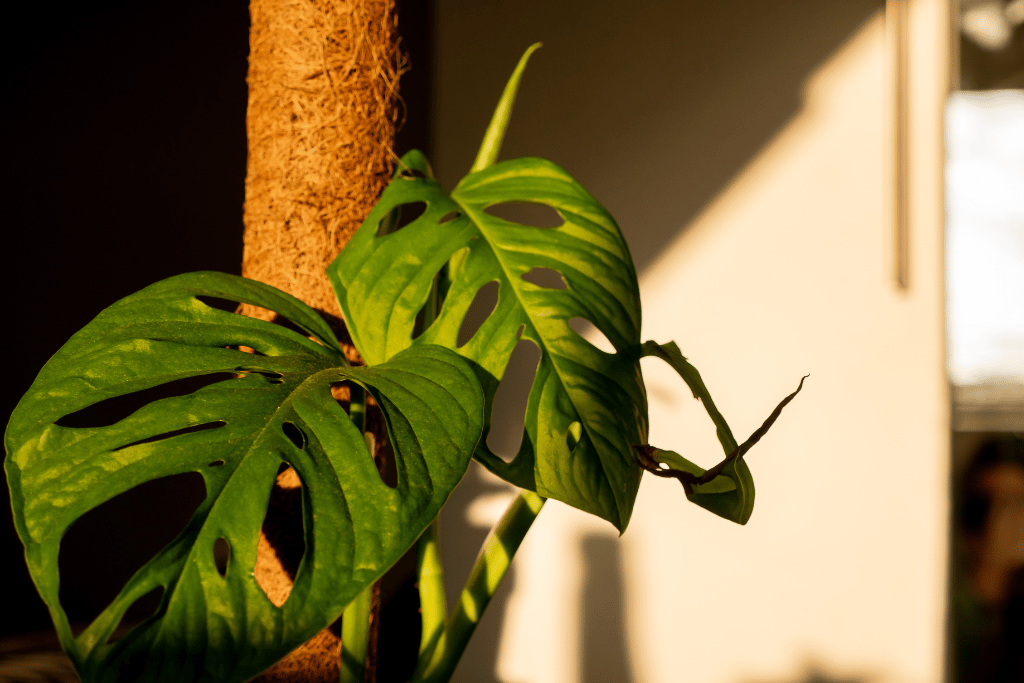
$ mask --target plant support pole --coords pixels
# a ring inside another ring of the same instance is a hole
[[[340,318],[340,310],[324,271],[376,202],[390,178],[393,139],[399,113],[397,82],[405,65],[399,49],[394,0],[315,0],[297,3],[284,0],[250,0],[250,45],[246,126],[248,152],[245,188],[243,276],[278,287],[329,316]],[[266,681],[307,681],[333,677],[322,670],[338,669],[339,641],[328,628],[320,636],[282,659],[265,677]],[[255,574],[264,583],[292,583],[273,553],[261,554]],[[269,310],[243,303],[240,313],[267,320],[274,316]]]

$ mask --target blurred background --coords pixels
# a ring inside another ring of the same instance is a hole
[[[737,436],[744,439],[807,372],[806,389],[748,458],[760,491],[751,523],[741,528],[688,504],[675,481],[645,479],[627,533],[552,501],[546,506],[457,670],[457,680],[490,683],[698,682],[711,683],[1018,681],[1024,528],[1024,372],[1024,2],[925,0],[717,0],[400,1],[401,30],[413,66],[401,83],[409,114],[397,147],[424,149],[446,188],[466,173],[506,78],[528,44],[544,41],[525,74],[502,156],[544,155],[567,169],[617,218],[637,264],[644,310],[644,338],[675,342],[699,369]],[[7,416],[47,358],[104,306],[163,277],[192,269],[240,270],[245,153],[247,10],[245,1],[159,3],[109,0],[85,4],[21,4],[4,21],[0,122],[8,360],[2,413]],[[182,527],[201,494],[182,482],[166,482],[104,508],[71,529],[61,552],[62,592],[72,621],[86,622],[102,609],[129,575]],[[512,495],[505,485],[474,465],[441,516],[450,601],[454,598],[482,540]],[[712,424],[678,378],[656,359],[646,359],[653,442],[709,467],[720,458]],[[49,619],[27,576],[5,498],[0,538],[6,593],[0,615],[0,657],[44,641]],[[496,426],[488,441],[499,451],[515,451],[520,437],[514,420]],[[521,357],[508,401],[525,399],[533,365]]]
[[[950,661],[960,681],[1024,680],[1024,439],[1024,260],[1024,2],[987,2],[974,0],[960,7],[959,89],[949,97],[946,114],[946,219],[947,365],[952,388],[953,521],[951,559]]]

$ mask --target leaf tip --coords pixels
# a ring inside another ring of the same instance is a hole
[[[543,45],[539,41],[528,47],[520,59],[507,83],[487,129],[476,158],[471,168],[471,172],[483,170],[494,163],[500,150],[503,139],[509,120],[522,75],[532,54]]]

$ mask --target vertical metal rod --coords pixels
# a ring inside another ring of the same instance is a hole
[[[886,21],[890,54],[892,95],[891,100],[892,128],[892,214],[893,236],[893,268],[895,283],[898,289],[905,290],[909,287],[909,203],[908,158],[909,154],[908,135],[908,52],[907,48],[908,18],[907,7],[910,0],[886,0]]]

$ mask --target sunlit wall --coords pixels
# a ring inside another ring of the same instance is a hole
[[[537,38],[547,43],[528,68],[505,155],[541,154],[567,167],[617,218],[640,266],[645,338],[676,341],[701,372],[738,437],[747,436],[804,374],[810,374],[805,390],[748,458],[759,488],[752,522],[740,528],[688,504],[676,482],[644,479],[631,526],[620,539],[606,523],[550,502],[517,556],[510,590],[495,601],[457,674],[458,680],[553,683],[604,681],[738,683],[826,680],[924,683],[942,680],[948,481],[949,396],[944,371],[942,256],[942,111],[947,89],[948,7],[942,0],[915,0],[910,7],[910,287],[898,290],[893,275],[890,72],[881,2],[656,3],[652,2],[483,3],[438,0],[434,167],[449,186],[465,171],[501,86],[518,53]],[[644,360],[652,420],[651,441],[708,466],[721,457],[710,422],[679,380],[656,360]],[[455,565],[447,578],[452,591],[507,494],[476,467],[468,477],[480,497],[458,492],[444,515],[443,541]]]

